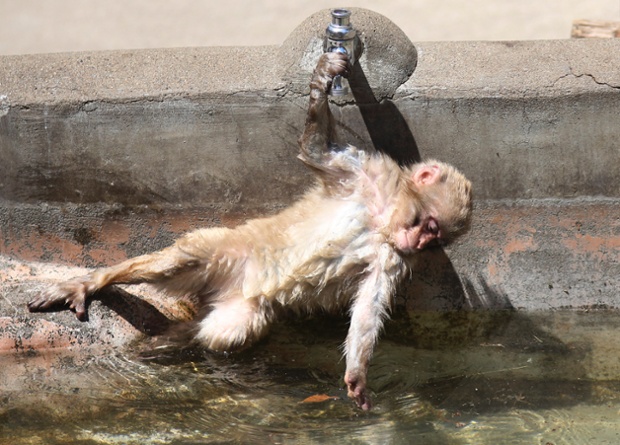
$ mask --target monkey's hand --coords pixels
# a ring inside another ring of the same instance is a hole
[[[349,58],[346,53],[334,52],[331,52],[322,54],[315,69],[311,83],[311,90],[318,91],[326,95],[331,88],[334,77],[340,75],[344,77],[348,77],[350,73],[350,67]]]
[[[86,309],[87,297],[91,295],[94,287],[89,276],[86,276],[61,283],[55,285],[39,294],[36,298],[28,303],[28,308],[30,312],[42,312],[55,310],[64,308],[74,311],[79,321],[87,321],[88,318]]]
[[[372,405],[370,398],[367,393],[366,384],[366,376],[365,372],[362,372],[347,370],[345,374],[345,382],[347,385],[348,397],[352,398],[356,403],[358,407],[366,411],[371,409]]]
[[[326,160],[325,156],[330,150],[330,145],[336,141],[335,134],[335,124],[330,109],[328,99],[328,93],[332,86],[334,77],[339,75],[347,77],[349,73],[349,60],[347,55],[343,53],[332,52],[322,54],[314,71],[310,85],[310,98],[308,112],[303,133],[299,141],[301,150],[300,157],[306,164],[318,171],[325,171]]]

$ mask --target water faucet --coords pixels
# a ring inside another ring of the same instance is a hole
[[[350,20],[351,12],[346,9],[335,9],[331,11],[332,20],[326,30],[326,37],[324,47],[324,52],[342,52],[348,54],[351,67],[356,63],[356,52],[359,41],[356,30],[352,27]],[[334,96],[343,96],[349,94],[349,85],[347,80],[341,76],[336,76],[333,80],[332,86],[330,94]]]

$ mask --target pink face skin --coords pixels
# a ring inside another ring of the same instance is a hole
[[[394,235],[394,242],[396,248],[406,254],[413,253],[421,250],[428,246],[429,243],[441,237],[441,232],[437,221],[432,217],[428,216],[421,220],[416,222],[416,224],[409,228],[403,228],[397,231]]]
[[[441,232],[438,221],[433,217],[429,215],[423,215],[415,220],[411,226],[406,226],[396,231],[393,236],[393,241],[396,248],[406,254],[413,253],[421,250],[428,246],[428,244],[437,239],[441,239]],[[439,177],[439,167],[435,165],[428,165],[421,168],[414,173],[412,177],[413,181],[420,190],[435,183]]]

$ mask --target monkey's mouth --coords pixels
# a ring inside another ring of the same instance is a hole
[[[450,240],[441,238],[435,238],[435,239],[429,242],[426,246],[426,248],[440,248],[448,246],[450,244]]]

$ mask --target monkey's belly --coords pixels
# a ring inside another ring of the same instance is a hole
[[[248,265],[242,287],[242,293],[246,299],[263,298],[290,308],[306,311],[320,308],[329,311],[335,311],[347,305],[355,289],[366,270],[370,255],[374,254],[374,248],[357,248],[354,255],[349,254],[337,256],[323,257],[314,257],[309,260],[297,263],[265,263],[269,266],[258,269],[256,264]]]

